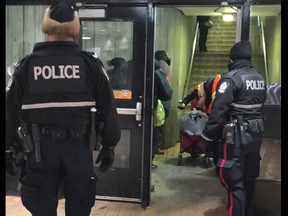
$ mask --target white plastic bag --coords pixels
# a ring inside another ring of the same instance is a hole
[[[205,126],[207,121],[208,121],[208,117],[200,114],[200,111],[194,110],[184,115],[179,119],[179,123],[180,131],[185,131],[190,135],[200,135]]]

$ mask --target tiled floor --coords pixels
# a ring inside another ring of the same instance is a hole
[[[141,205],[137,203],[113,202],[97,200],[91,212],[90,216],[191,216],[223,216],[227,215],[226,211],[227,197],[226,192],[220,183],[219,179],[215,174],[215,169],[213,166],[209,168],[203,168],[203,164],[200,159],[192,164],[189,155],[184,153],[184,158],[181,166],[177,166],[177,161],[179,150],[179,144],[176,147],[166,150],[164,155],[157,155],[154,162],[159,166],[158,169],[152,171],[152,182],[155,186],[155,192],[151,192],[151,203],[149,207],[145,209],[141,208]],[[275,179],[281,180],[281,143],[272,139],[265,139],[262,146],[261,152],[262,160],[260,178]],[[6,216],[28,216],[32,215],[22,206],[19,196],[6,196]],[[281,208],[280,200],[279,184],[274,184],[272,190],[273,196],[274,208]],[[64,200],[59,200],[58,216],[64,216]],[[263,194],[259,194],[258,203],[270,202],[270,207],[272,203],[268,196],[263,198]],[[262,213],[256,216],[268,216]],[[276,216],[276,214],[271,213],[269,216]],[[265,184],[264,187],[269,192]],[[259,187],[264,185],[262,183]]]

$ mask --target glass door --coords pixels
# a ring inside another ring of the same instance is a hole
[[[120,141],[115,150],[115,160],[112,168],[106,173],[99,173],[99,180],[97,184],[97,194],[96,198],[103,199],[141,202],[142,193],[143,173],[142,169],[143,165],[143,120],[142,113],[145,78],[145,55],[146,7],[114,7],[81,5],[79,11],[82,35],[78,40],[83,50],[94,52],[102,61],[109,77],[117,104],[117,108],[122,129]],[[94,151],[94,156],[96,160],[98,152]]]

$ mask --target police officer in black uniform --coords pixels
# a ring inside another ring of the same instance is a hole
[[[91,139],[95,114],[105,124],[101,132],[102,146],[95,163],[100,163],[99,171],[105,172],[112,166],[114,159],[114,149],[120,138],[120,128],[117,116],[116,102],[106,73],[99,59],[88,53],[80,50],[73,40],[80,33],[80,24],[78,13],[73,5],[61,2],[53,5],[45,11],[42,29],[47,35],[48,41],[35,44],[33,52],[24,58],[16,69],[6,89],[6,152],[9,156],[13,150],[13,144],[18,126],[21,125],[22,137],[24,142],[23,146],[30,147],[33,140],[33,150],[28,150],[25,168],[25,173],[20,176],[22,204],[30,211],[33,216],[57,216],[57,210],[59,185],[62,183],[65,201],[65,216],[88,216],[95,201],[96,190],[95,186],[97,175],[93,167],[93,144],[95,137]]]
[[[261,75],[256,72],[252,65],[251,61],[252,51],[249,41],[239,41],[230,49],[230,63],[228,66],[229,71],[223,74],[221,79],[218,84],[216,93],[209,119],[202,133],[202,137],[206,140],[211,141],[222,137],[221,149],[217,165],[219,168],[219,176],[223,186],[228,190],[229,210],[229,216],[251,216],[253,211],[253,205],[255,186],[255,178],[259,176],[260,160],[261,159],[259,154],[262,141],[263,123],[263,106],[266,96],[266,89],[265,82]]]

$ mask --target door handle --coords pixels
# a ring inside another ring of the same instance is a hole
[[[136,108],[135,109],[127,108],[117,108],[117,113],[121,115],[135,115],[136,117],[136,121],[141,121],[142,108],[142,104],[141,102],[137,102],[136,104]]]

